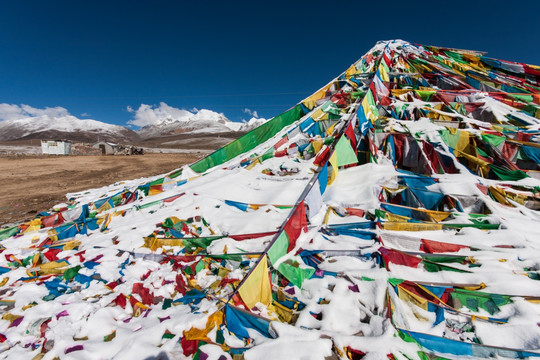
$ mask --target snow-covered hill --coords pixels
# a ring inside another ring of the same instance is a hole
[[[339,76],[265,127],[189,165],[158,176],[118,182],[112,185],[68,194],[69,203],[60,204],[31,221],[1,230],[0,283],[0,350],[5,358],[82,359],[104,358],[259,359],[421,359],[540,358],[540,226],[540,150],[537,111],[540,67],[504,62],[471,51],[416,45],[397,40],[380,42]],[[134,116],[134,126],[157,126],[164,103],[157,109],[145,108]],[[228,124],[202,115],[184,123]],[[182,110],[167,110],[176,126]],[[212,137],[196,134],[184,137],[194,140]]]

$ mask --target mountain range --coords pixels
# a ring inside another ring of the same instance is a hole
[[[0,141],[39,139],[64,139],[81,142],[87,142],[106,141],[118,143],[131,143],[153,138],[158,138],[184,134],[214,134],[242,132],[246,132],[264,123],[267,119],[255,118],[243,123],[231,121],[223,114],[206,109],[199,110],[195,109],[191,111],[176,109],[177,112],[162,114],[151,123],[134,130],[124,126],[115,125],[91,119],[82,119],[66,113],[40,114],[36,116],[24,114],[17,118],[11,118],[0,121]],[[137,124],[136,120],[132,121],[132,125]]]

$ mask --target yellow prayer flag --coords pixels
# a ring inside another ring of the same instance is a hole
[[[382,64],[383,63],[380,63],[378,69],[380,73],[381,79],[383,81],[388,82],[390,81],[389,76],[386,70]]]
[[[331,185],[335,179],[337,175],[338,171],[337,158],[337,154],[334,150],[334,152],[331,157],[330,156],[329,162],[332,167],[332,171],[331,171],[329,179],[327,183],[327,186]]]
[[[404,301],[415,305],[425,310],[429,309],[428,308],[428,301],[420,296],[409,291],[401,287],[398,287],[398,295],[400,299]]]
[[[358,71],[355,65],[353,64],[346,70],[345,75],[346,78],[350,78],[355,75]]]
[[[315,154],[318,154],[322,147],[323,147],[324,141],[321,139],[319,139],[314,141],[313,140],[312,144]]]
[[[194,327],[190,329],[183,332],[184,337],[189,340],[199,340],[207,342],[212,341],[208,337],[208,333],[215,328],[220,326],[223,322],[223,311],[217,311],[209,316],[207,320],[205,328],[201,329]]]
[[[301,102],[307,107],[307,108],[311,110],[316,106],[316,102],[321,99],[323,99],[326,95],[326,93],[331,84],[328,84],[328,85],[313,94]]]
[[[418,223],[396,222],[386,222],[382,224],[384,230],[400,231],[423,231],[442,230],[442,224],[434,223]]]
[[[337,122],[333,124],[326,130],[327,137],[328,136],[329,136],[333,134],[335,126],[336,126]]]
[[[373,113],[371,107],[369,103],[368,96],[366,95],[363,100],[362,103],[362,108],[365,114],[366,119],[367,118],[373,123],[377,120],[377,116]]]
[[[40,229],[42,224],[40,218],[36,219],[35,219],[27,223],[28,227],[25,231],[25,233],[28,232],[36,231]]]
[[[271,305],[272,299],[271,286],[269,281],[267,261],[266,255],[263,255],[262,259],[238,291],[239,294],[246,305],[251,309],[259,302],[267,306]]]
[[[246,170],[251,170],[253,168],[257,165],[261,163],[260,158],[258,158],[251,163],[251,164],[246,167]]]

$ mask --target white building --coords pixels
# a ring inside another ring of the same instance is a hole
[[[102,155],[113,155],[117,152],[118,145],[113,143],[107,142],[99,142],[91,146],[95,149],[99,149]]]
[[[43,154],[56,155],[70,155],[71,151],[71,142],[66,140],[41,140],[42,152]]]

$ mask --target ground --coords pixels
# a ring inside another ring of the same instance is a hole
[[[37,155],[15,156],[6,156],[0,157],[0,204],[0,226],[33,219],[37,213],[46,210],[59,203],[66,201],[65,194],[108,185],[121,180],[126,180],[162,174],[192,162],[203,156],[203,153],[157,153],[140,156],[43,156]]]

